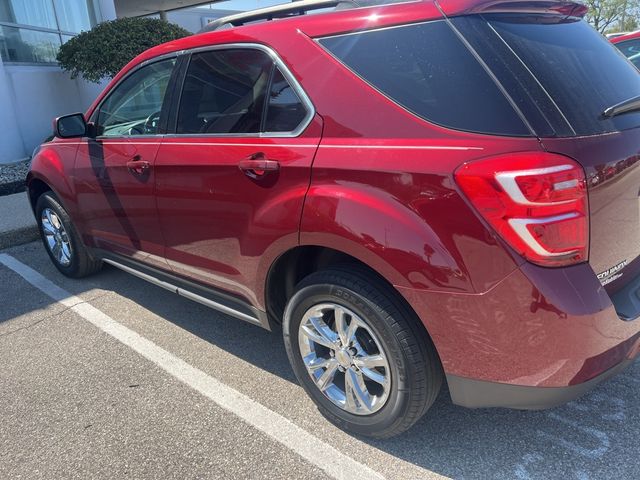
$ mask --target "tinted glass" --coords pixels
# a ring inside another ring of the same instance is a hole
[[[386,95],[415,114],[427,120],[444,126],[462,130],[503,135],[524,136],[530,133],[507,100],[486,72],[443,20],[426,23],[378,30],[321,39],[320,43],[362,78]]]
[[[555,104],[528,69],[505,43],[499,39],[489,24],[476,16],[461,16],[450,19],[455,27],[463,34],[465,39],[482,59],[509,95],[534,131],[537,136],[543,137],[564,136],[573,135],[573,130]]]
[[[199,134],[260,133],[265,99],[273,64],[271,58],[264,52],[254,49],[230,49],[193,54],[188,68],[180,103],[177,126],[177,133],[186,134]]]
[[[269,97],[269,103],[265,127],[264,131],[271,132],[292,132],[297,128],[306,116],[307,112],[299,97],[279,69],[275,70]]]
[[[99,110],[97,121],[100,136],[145,135],[156,134],[165,95],[172,71],[176,59],[171,59],[150,64],[136,71],[119,84],[102,104]]]
[[[614,44],[626,57],[631,57],[640,54],[640,38],[629,40]]]
[[[528,67],[556,103],[578,135],[591,135],[636,127],[640,125],[640,113],[628,113],[607,120],[601,116],[606,108],[633,97],[640,95],[640,77],[637,70],[617,51],[615,47],[584,21],[544,15],[509,16],[504,14],[485,17],[495,29]]]

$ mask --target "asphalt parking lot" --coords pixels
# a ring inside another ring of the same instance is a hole
[[[453,406],[444,390],[431,411],[409,432],[392,440],[376,441],[349,436],[325,421],[297,383],[289,366],[279,332],[270,333],[212,311],[110,267],[83,281],[65,279],[53,268],[38,242],[0,252],[0,478],[258,478],[281,479],[381,477],[392,479],[431,478],[566,479],[640,478],[640,363],[578,401],[551,411],[468,410]]]

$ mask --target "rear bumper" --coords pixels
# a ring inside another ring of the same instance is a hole
[[[526,409],[546,408],[564,403],[581,395],[626,366],[640,353],[640,320],[624,321],[618,315],[607,293],[588,264],[583,264],[561,269],[551,269],[524,264],[492,289],[482,294],[460,294],[399,289],[421,318],[431,336],[440,356],[454,403],[471,407],[508,407]]]
[[[482,381],[451,375],[446,375],[452,402],[457,405],[469,408],[478,408],[501,407],[525,410],[537,410],[556,407],[576,399],[594,388],[599,384],[624,370],[633,360],[627,359],[603,373],[583,383],[564,387],[542,387],[515,385]]]

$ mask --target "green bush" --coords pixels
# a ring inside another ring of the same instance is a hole
[[[123,18],[101,23],[89,31],[83,32],[67,41],[60,49],[57,59],[63,69],[71,73],[71,77],[75,78],[80,75],[89,81],[99,83],[104,77],[112,77],[136,56],[149,48],[163,43],[190,35],[188,31],[178,26],[162,20],[145,18]]]

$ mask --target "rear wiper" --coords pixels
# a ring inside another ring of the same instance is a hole
[[[611,118],[621,114],[640,110],[640,96],[636,96],[631,98],[612,106],[607,108],[603,111],[602,116],[606,118]]]

